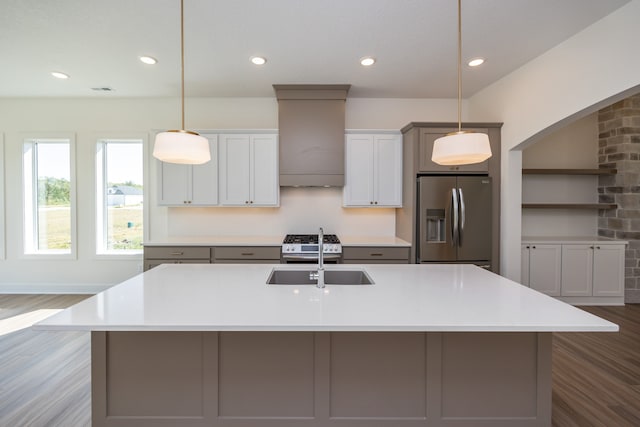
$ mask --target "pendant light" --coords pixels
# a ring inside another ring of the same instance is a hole
[[[461,0],[458,0],[458,131],[449,133],[442,137],[435,140],[432,155],[432,161],[441,165],[461,165],[479,163],[488,159],[492,156],[488,135],[483,133],[477,133],[470,131],[462,131],[461,126],[462,68],[462,45]]]
[[[195,132],[185,130],[184,91],[184,1],[180,0],[180,20],[181,42],[181,122],[182,129],[178,130],[170,130],[156,134],[153,156],[164,162],[184,164],[202,164],[211,160],[208,140]]]

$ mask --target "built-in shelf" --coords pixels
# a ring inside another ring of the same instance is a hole
[[[617,169],[608,168],[597,168],[593,169],[522,169],[522,174],[532,175],[533,174],[558,175],[613,175],[617,173]]]
[[[618,204],[594,203],[573,203],[569,204],[559,203],[523,203],[521,208],[530,209],[616,209]]]

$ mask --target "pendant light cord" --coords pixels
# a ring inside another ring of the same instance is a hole
[[[185,85],[184,58],[184,1],[182,0],[180,2],[180,23],[181,45],[181,129],[185,131],[185,93],[184,89]]]
[[[458,132],[461,132],[461,109],[462,87],[462,65],[462,39],[461,6],[461,0],[458,0],[458,63]]]

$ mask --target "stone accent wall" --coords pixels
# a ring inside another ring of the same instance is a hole
[[[598,219],[598,235],[629,241],[625,258],[625,278],[626,302],[640,302],[640,95],[635,95],[599,111],[599,167],[617,169],[617,174],[599,177],[599,202],[604,203],[617,203],[617,209],[601,210]]]

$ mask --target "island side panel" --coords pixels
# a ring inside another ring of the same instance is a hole
[[[283,427],[290,426],[375,427],[549,426],[551,417],[551,333],[436,333],[402,332],[92,332],[93,426],[145,426]]]

